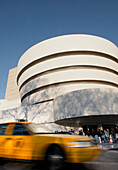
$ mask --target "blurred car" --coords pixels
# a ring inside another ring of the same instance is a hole
[[[6,160],[9,161],[15,161],[30,162],[35,163],[41,161],[45,161],[47,166],[51,168],[53,165],[54,169],[60,168],[63,164],[67,162],[72,163],[81,163],[83,162],[92,160],[98,157],[100,152],[98,147],[94,140],[88,137],[82,136],[71,135],[61,134],[54,134],[49,130],[48,129],[43,127],[41,124],[37,124],[25,122],[9,122],[11,123],[6,123],[0,124],[0,161]]]

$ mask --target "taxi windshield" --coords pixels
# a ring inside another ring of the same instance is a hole
[[[37,134],[38,133],[52,133],[52,131],[47,128],[44,124],[40,124],[30,123],[32,124],[28,124],[28,126],[32,132]]]

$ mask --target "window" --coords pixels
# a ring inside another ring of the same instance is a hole
[[[26,128],[21,124],[16,124],[14,130],[13,135],[21,135],[19,136],[25,135],[29,135],[29,134]]]
[[[4,135],[6,129],[8,125],[9,124],[1,124],[0,127],[0,135]]]

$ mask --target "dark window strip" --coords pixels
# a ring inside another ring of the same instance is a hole
[[[35,89],[30,91],[24,95],[21,99],[21,102],[27,97],[30,95],[31,95],[39,91],[45,90],[50,88],[57,87],[65,85],[75,84],[82,83],[89,84],[87,83],[92,84],[90,83],[98,84],[111,85],[109,86],[117,87],[118,89],[118,84],[117,84],[110,82],[98,80],[76,80],[72,81],[60,82],[57,83],[46,85]]]
[[[55,100],[53,99],[49,99],[47,100],[38,102],[31,104],[34,105],[44,103]]]
[[[17,84],[18,82],[20,77],[26,70],[35,65],[44,61],[45,61],[59,57],[61,57],[71,55],[95,55],[101,57],[102,57],[115,61],[117,63],[118,63],[118,59],[110,55],[99,52],[87,51],[69,51],[71,52],[66,52],[58,53],[43,57],[36,60],[32,62],[23,68],[19,73],[17,77]]]
[[[100,66],[85,65],[76,65],[72,66],[67,66],[53,69],[42,72],[35,75],[29,78],[25,81],[23,82],[19,88],[19,92],[21,90],[23,86],[32,80],[38,77],[48,74],[60,71],[74,69],[86,69],[84,68],[89,69],[94,69],[107,71],[115,74],[118,75],[118,72],[112,69]]]
[[[100,114],[98,115],[86,115],[88,116],[82,115],[81,117],[81,115],[78,117],[74,117],[58,118],[59,119],[54,122],[57,124],[69,126],[75,126],[76,121],[79,120],[79,126],[85,125],[89,125],[91,124],[92,126],[93,122],[96,122],[96,124],[99,124],[100,121],[101,124],[105,124],[106,122],[107,120],[107,123],[109,122],[110,125],[111,123],[111,119],[114,125],[118,120],[118,114],[106,114],[102,115]],[[77,123],[76,125],[78,126]],[[105,122],[104,120],[105,120],[106,120]]]

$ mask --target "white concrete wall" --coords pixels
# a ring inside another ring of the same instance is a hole
[[[14,108],[12,109],[8,109],[0,111],[0,123],[7,122],[14,122],[18,120],[19,119],[23,119],[28,121],[29,122],[33,122],[42,124],[43,126],[47,126],[48,128],[49,129],[54,132],[57,130],[62,131],[60,130],[65,130],[65,127],[57,125],[54,123],[53,106],[53,102],[45,102],[47,103],[32,105],[21,107]]]
[[[0,111],[5,110],[16,108],[21,106],[21,100],[19,99],[15,99],[17,100],[10,100],[12,101],[4,100],[0,100]]]
[[[14,68],[9,70],[8,78],[6,92],[5,96],[5,100],[12,101],[12,100],[16,100],[20,99],[20,96],[17,83],[16,79],[17,73],[17,67]]]
[[[100,116],[105,115],[111,117],[109,116],[117,115],[118,117],[118,90],[109,88],[101,89],[103,88],[94,89],[95,88],[91,89],[81,90],[71,92],[57,97],[54,101],[53,103],[54,111],[54,119],[55,121],[70,118],[77,118],[78,116],[78,119],[75,119],[79,121],[79,118],[85,116],[83,117],[92,116]],[[103,123],[107,123],[107,119],[102,122]],[[118,122],[118,118],[116,121],[113,122],[116,123]],[[100,121],[99,124],[101,123]],[[94,125],[94,122],[93,123]]]
[[[18,119],[25,119],[29,121],[30,122],[44,123],[49,122],[53,122],[54,120],[53,115],[53,111],[52,102],[46,102],[46,103],[34,105],[31,105],[22,107],[18,107],[11,109],[7,109],[3,111],[0,111],[0,122],[12,121],[16,121]]]

